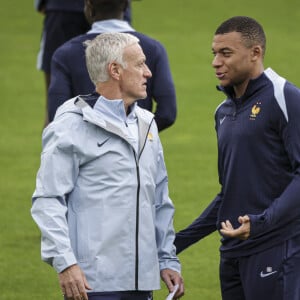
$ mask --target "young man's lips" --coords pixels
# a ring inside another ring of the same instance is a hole
[[[226,75],[224,73],[218,72],[217,71],[216,76],[218,79],[224,79],[222,78]]]

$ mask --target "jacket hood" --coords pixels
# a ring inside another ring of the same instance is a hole
[[[102,97],[97,94],[92,94],[90,95],[83,95],[77,96],[68,100],[61,105],[57,110],[55,115],[55,119],[59,118],[62,115],[66,113],[74,113],[82,115],[85,120],[90,120],[95,119],[99,120],[99,114],[97,114],[93,108],[96,104]],[[131,110],[135,112],[139,117],[144,119],[150,121],[154,118],[154,114],[151,112],[141,108],[137,105],[137,101],[131,106]]]

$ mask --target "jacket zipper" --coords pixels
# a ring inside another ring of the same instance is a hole
[[[139,167],[136,155],[134,151],[133,150],[136,163],[137,179],[138,185],[137,185],[136,204],[136,232],[135,239],[136,239],[135,250],[135,290],[138,290],[139,286],[138,285],[139,261],[139,200],[140,184],[140,180]]]
[[[135,290],[138,290],[139,288],[138,282],[139,274],[139,226],[139,204],[140,184],[140,174],[138,161],[142,153],[146,143],[146,139],[145,142],[142,148],[138,157],[138,159],[135,152],[133,148],[133,152],[136,164],[137,178],[138,186],[137,184],[136,204],[136,233],[135,237],[136,241],[135,249],[136,253],[135,262]],[[151,124],[150,122],[147,133],[147,136],[150,129],[153,119],[152,118]]]
[[[233,111],[231,115],[231,120],[234,121],[236,120],[236,118],[238,107],[237,103],[234,102],[233,109]]]

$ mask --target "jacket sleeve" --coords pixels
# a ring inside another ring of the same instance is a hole
[[[167,53],[164,47],[160,43],[157,46],[157,60],[155,70],[155,76],[153,76],[153,82],[152,95],[156,103],[155,118],[159,131],[163,130],[172,125],[175,121],[177,113],[176,96],[175,88],[172,76],[168,59]]]
[[[300,202],[299,198],[300,192],[300,124],[299,120],[300,110],[300,91],[288,83],[285,89],[286,105],[288,119],[285,125],[281,129],[279,134],[287,153],[290,162],[292,178],[290,182],[280,196],[272,201],[271,205],[261,214],[255,215],[249,215],[251,222],[251,237],[258,235],[271,230],[275,225],[276,227],[283,226],[300,218],[299,204]]]
[[[52,121],[59,106],[69,99],[79,95],[89,94],[95,91],[95,87],[89,76],[85,61],[85,56],[83,42],[81,42],[81,36],[72,39],[61,46],[54,52],[51,62],[51,79],[48,94],[48,115],[49,121]]]
[[[78,173],[79,163],[75,153],[74,153],[69,131],[55,129],[53,123],[45,129],[43,136],[43,150],[41,158],[41,164],[38,173],[36,183],[36,188],[32,198],[32,202],[31,214],[41,231],[41,249],[42,259],[51,265],[59,272],[76,263],[76,259],[73,253],[70,242],[66,215],[67,213],[67,200],[66,195],[72,191]]]
[[[58,48],[54,53],[51,62],[51,77],[50,84],[48,92],[48,113],[49,123],[53,120],[58,107],[66,101],[74,96],[72,90],[72,82],[71,75],[66,64],[67,60],[65,56],[65,52],[62,48]]]
[[[181,267],[178,259],[176,255],[176,250],[174,244],[175,233],[173,225],[174,207],[172,202],[170,198],[169,198],[167,173],[164,161],[162,147],[159,141],[160,152],[159,150],[158,167],[158,174],[156,184],[156,199],[155,204],[156,212],[155,219],[156,235],[156,239],[158,250],[158,255],[160,267],[160,270],[168,268],[179,272],[181,271]]]
[[[217,230],[217,220],[218,212],[221,200],[221,196],[217,194],[217,196],[210,204],[201,214],[201,215],[192,222],[189,226],[182,230],[176,233],[175,245],[177,254],[178,254],[190,246],[211,233]]]

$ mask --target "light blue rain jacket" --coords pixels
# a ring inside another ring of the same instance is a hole
[[[161,143],[152,113],[133,105],[131,114],[137,117],[139,136],[139,144],[136,148],[130,139],[126,125],[126,116],[122,100],[108,101],[100,97],[96,103],[104,112],[97,111],[91,107],[81,98],[74,98],[66,102],[58,111],[55,119],[43,132],[43,147],[31,212],[42,233],[42,259],[54,267],[58,273],[76,262],[82,268],[94,292],[104,291],[153,290],[160,288],[160,269],[169,268],[180,272],[180,264],[175,254],[173,221],[174,207],[168,195],[168,182]]]

